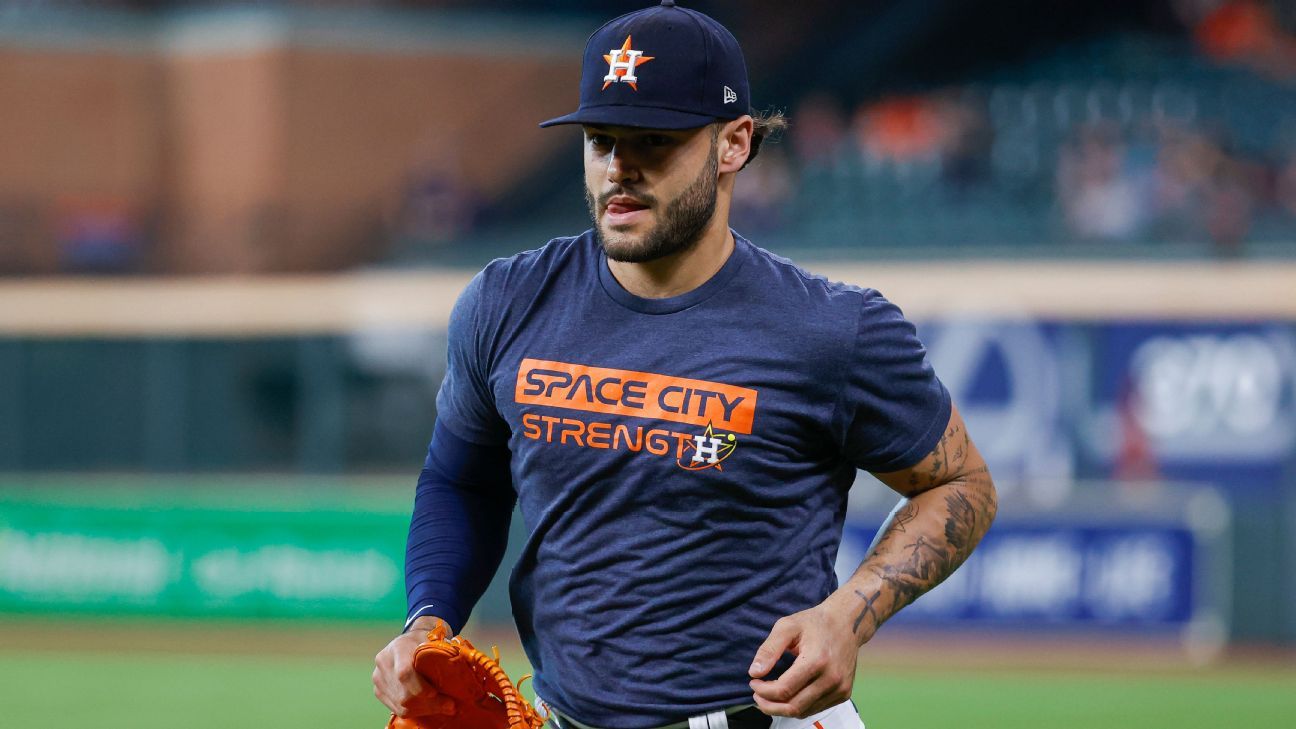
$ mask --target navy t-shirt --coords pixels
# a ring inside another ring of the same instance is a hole
[[[627,292],[614,278],[592,232],[492,263],[467,286],[450,318],[448,371],[437,400],[439,424],[471,443],[509,447],[512,479],[529,536],[510,583],[517,628],[536,674],[535,692],[560,711],[586,724],[621,729],[656,726],[750,700],[747,667],[776,619],[818,604],[837,587],[834,569],[848,495],[857,468],[883,472],[912,466],[933,448],[948,421],[951,400],[926,360],[924,349],[900,310],[875,291],[826,281],[736,236],[736,248],[719,272],[697,289],[669,299],[644,299]]]

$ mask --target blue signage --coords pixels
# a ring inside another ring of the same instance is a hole
[[[1083,627],[1182,627],[1195,616],[1196,561],[1193,534],[1185,527],[1160,524],[1106,526],[1088,525],[996,523],[968,562],[949,579],[901,612],[894,621],[898,624],[938,623],[944,626],[974,624]],[[857,522],[849,522],[843,535],[842,566],[865,553],[875,530]]]
[[[1286,323],[1084,322],[973,319],[924,322],[919,326],[936,370],[951,391],[998,482],[1010,487],[1016,483],[1037,498],[1061,500],[1074,481],[1092,479],[1207,482],[1229,490],[1273,495],[1296,462],[1296,330]]]
[[[1157,479],[1209,481],[1233,490],[1276,489],[1296,450],[1296,340],[1290,327],[1278,324],[1156,324],[1110,324],[1097,328],[1093,344],[1093,380],[1088,409],[1076,427],[1089,456],[1109,469],[1102,477],[1144,470]]]

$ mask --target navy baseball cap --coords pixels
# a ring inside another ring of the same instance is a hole
[[[662,0],[660,5],[628,14],[609,21],[590,36],[583,55],[580,102],[578,111],[540,123],[541,127],[565,124],[609,125],[663,129],[689,129],[751,113],[747,67],[737,40],[723,25],[703,13],[676,6],[674,0]]]

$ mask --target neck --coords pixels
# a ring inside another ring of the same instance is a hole
[[[659,299],[682,295],[702,285],[719,271],[732,253],[735,243],[727,224],[727,215],[719,209],[697,244],[687,250],[644,263],[629,263],[607,259],[609,269],[620,285],[632,294],[642,298]]]

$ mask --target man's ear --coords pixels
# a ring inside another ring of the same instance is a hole
[[[752,138],[754,127],[753,118],[747,114],[737,119],[722,124],[718,136],[718,168],[720,173],[731,173],[736,172],[744,166],[752,151]]]

